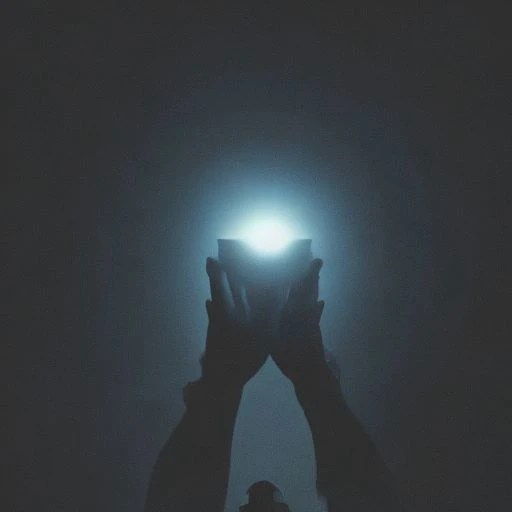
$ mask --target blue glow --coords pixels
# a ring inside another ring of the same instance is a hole
[[[245,241],[255,250],[263,254],[271,255],[281,252],[285,249],[296,236],[294,236],[293,228],[280,219],[274,218],[261,218],[251,222],[243,229],[240,238]]]

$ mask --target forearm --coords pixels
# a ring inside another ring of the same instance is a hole
[[[319,493],[327,499],[330,512],[345,509],[357,511],[376,510],[391,511],[400,510],[389,471],[378,453],[375,445],[350,410],[344,399],[338,382],[326,368],[319,368],[295,385],[296,394],[303,408],[312,433],[317,465],[317,486]]]
[[[183,512],[203,510],[219,512],[224,509],[229,473],[230,458],[233,432],[242,392],[241,388],[234,390],[209,382],[200,380],[190,384],[185,388],[184,395],[187,409],[185,414],[160,453],[152,474],[148,492],[145,512],[168,512],[179,510]]]

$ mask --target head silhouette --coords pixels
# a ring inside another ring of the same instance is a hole
[[[275,485],[268,481],[264,480],[257,482],[250,486],[247,492],[249,499],[247,504],[239,508],[240,512],[289,512],[288,506],[281,501],[281,494],[279,490]]]

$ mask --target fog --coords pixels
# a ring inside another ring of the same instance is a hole
[[[9,406],[7,460],[14,504],[4,510],[141,511],[152,465],[163,443],[184,412],[181,388],[198,377],[207,324],[204,302],[210,295],[204,259],[217,254],[217,238],[231,235],[248,216],[271,211],[292,218],[301,235],[312,238],[314,255],[324,260],[319,293],[326,304],[322,320],[323,340],[339,362],[347,402],[376,443],[414,511],[502,510],[510,508],[508,440],[509,339],[508,188],[503,184],[510,156],[504,50],[509,35],[500,17],[447,6],[435,12],[360,10],[296,12],[277,8],[260,14],[185,5],[157,13],[85,11],[78,18],[59,10],[27,9],[8,19],[9,69],[6,152],[4,202],[6,386]],[[294,512],[322,510],[316,496],[312,444],[307,425],[288,383],[270,361],[245,389],[234,438],[231,476],[226,510],[237,510],[249,485],[259,479],[273,480]]]

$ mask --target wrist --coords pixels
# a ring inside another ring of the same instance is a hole
[[[184,401],[188,409],[199,407],[206,409],[210,409],[229,404],[238,406],[240,402],[243,389],[243,386],[236,385],[226,382],[225,380],[202,376],[201,378],[186,385],[183,391],[183,395]]]
[[[296,375],[292,380],[298,400],[304,408],[315,405],[320,406],[325,403],[331,403],[333,400],[338,401],[342,400],[342,395],[340,385],[338,380],[325,362],[309,366],[307,370]]]

